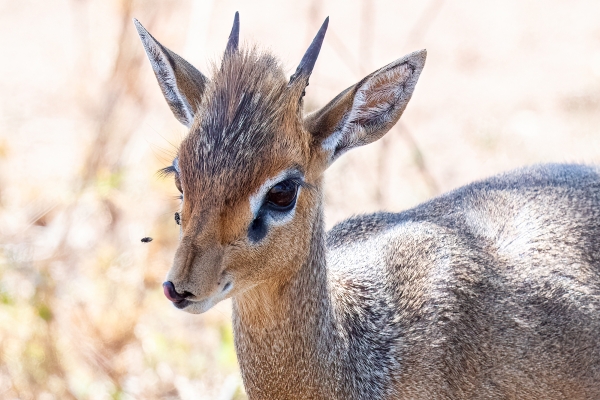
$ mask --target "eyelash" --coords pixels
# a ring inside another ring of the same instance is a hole
[[[293,178],[284,179],[294,183],[297,187],[302,188],[309,189],[309,190],[314,188],[314,186],[306,182],[300,177],[291,177]]]
[[[299,187],[304,187],[308,185],[308,184],[304,182],[301,178],[297,177],[293,177],[295,178],[289,178],[288,180],[293,183]]]
[[[173,165],[170,165],[170,166],[160,169],[158,172],[160,176],[165,177],[172,175],[176,175],[177,173],[177,171]]]

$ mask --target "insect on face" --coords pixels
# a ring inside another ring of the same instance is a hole
[[[173,176],[182,200],[181,209],[173,216],[181,231],[181,242],[167,280],[173,283],[173,293],[166,289],[170,299],[178,299],[176,293],[190,292],[194,295],[173,303],[191,312],[201,312],[223,298],[231,296],[281,273],[279,266],[298,254],[285,248],[292,238],[301,234],[300,229],[308,224],[296,214],[303,195],[308,195],[314,186],[310,183],[310,134],[303,130],[298,114],[298,99],[291,103],[288,83],[282,71],[274,68],[272,57],[250,52],[232,56],[216,71],[203,96],[204,106],[196,112],[189,133],[180,146],[177,157],[163,172]],[[243,81],[231,88],[231,75]]]
[[[202,122],[213,117],[203,115],[206,119],[198,119],[198,130],[192,130],[179,149],[179,170],[177,175],[183,194],[181,210],[175,214],[175,222],[181,226],[181,242],[167,280],[173,282],[177,292],[187,291],[195,295],[186,299],[186,311],[199,312],[214,304],[215,300],[231,296],[282,273],[280,266],[290,264],[291,258],[301,256],[289,248],[289,243],[302,234],[309,222],[300,210],[308,210],[313,186],[307,179],[313,179],[305,173],[309,165],[310,154],[297,149],[308,148],[305,143],[298,145],[302,137],[280,122],[270,127],[265,143],[252,153],[238,146],[242,140],[215,143],[209,128],[202,129]],[[254,120],[248,117],[249,126],[245,127],[245,132],[253,131]],[[287,139],[275,143],[275,134]],[[270,110],[259,109],[263,114]]]
[[[369,143],[383,136],[399,118],[409,100],[425,60],[425,51],[413,53],[382,68],[342,92],[323,108],[305,117],[302,110],[304,92],[321,47],[328,23],[327,18],[293,74],[288,80],[276,57],[254,49],[238,49],[239,17],[237,13],[221,64],[214,66],[210,79],[180,57],[160,44],[135,20],[136,26],[162,91],[175,117],[190,129],[181,145],[173,164],[162,171],[173,175],[182,200],[181,209],[175,215],[175,221],[180,227],[180,244],[164,286],[165,294],[177,307],[196,313],[205,311],[222,299],[240,294],[251,288],[263,285],[273,288],[288,281],[308,257],[315,224],[321,223],[321,181],[324,170],[338,157],[350,148]]]

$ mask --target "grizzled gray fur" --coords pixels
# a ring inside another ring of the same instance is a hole
[[[400,214],[380,213],[352,218],[337,225],[327,234],[328,264],[333,279],[343,283],[335,297],[338,322],[343,326],[348,370],[343,375],[360,377],[349,382],[357,398],[450,398],[589,399],[600,398],[600,168],[579,165],[543,165],[523,169],[471,184]]]
[[[173,175],[183,202],[176,218],[182,237],[162,290],[175,307],[190,313],[203,313],[224,299],[232,298],[235,345],[246,390],[250,399],[600,399],[600,168],[580,165],[547,165],[532,167],[473,183],[400,214],[381,213],[351,218],[325,233],[323,218],[323,173],[337,158],[350,149],[373,142],[390,130],[405,110],[425,64],[426,50],[416,51],[380,68],[340,93],[321,109],[304,116],[303,97],[329,23],[326,19],[290,80],[274,56],[252,49],[239,49],[239,17],[237,13],[223,59],[209,78],[153,38],[139,22],[135,24],[159,84],[174,116],[190,129],[172,165],[162,171]]]

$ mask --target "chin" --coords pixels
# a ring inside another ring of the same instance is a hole
[[[213,300],[209,298],[210,299],[206,299],[198,301],[187,301],[187,304],[180,306],[176,304],[175,306],[183,311],[192,314],[200,314],[205,312],[212,308],[216,304]]]

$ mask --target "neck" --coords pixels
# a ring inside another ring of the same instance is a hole
[[[251,398],[311,398],[334,398],[338,396],[334,391],[336,374],[332,369],[335,365],[333,357],[336,347],[335,342],[338,335],[334,328],[333,313],[329,291],[325,258],[325,234],[322,212],[319,208],[315,221],[306,260],[293,276],[283,284],[263,285],[252,289],[233,300],[233,314],[236,349],[246,388]]]

